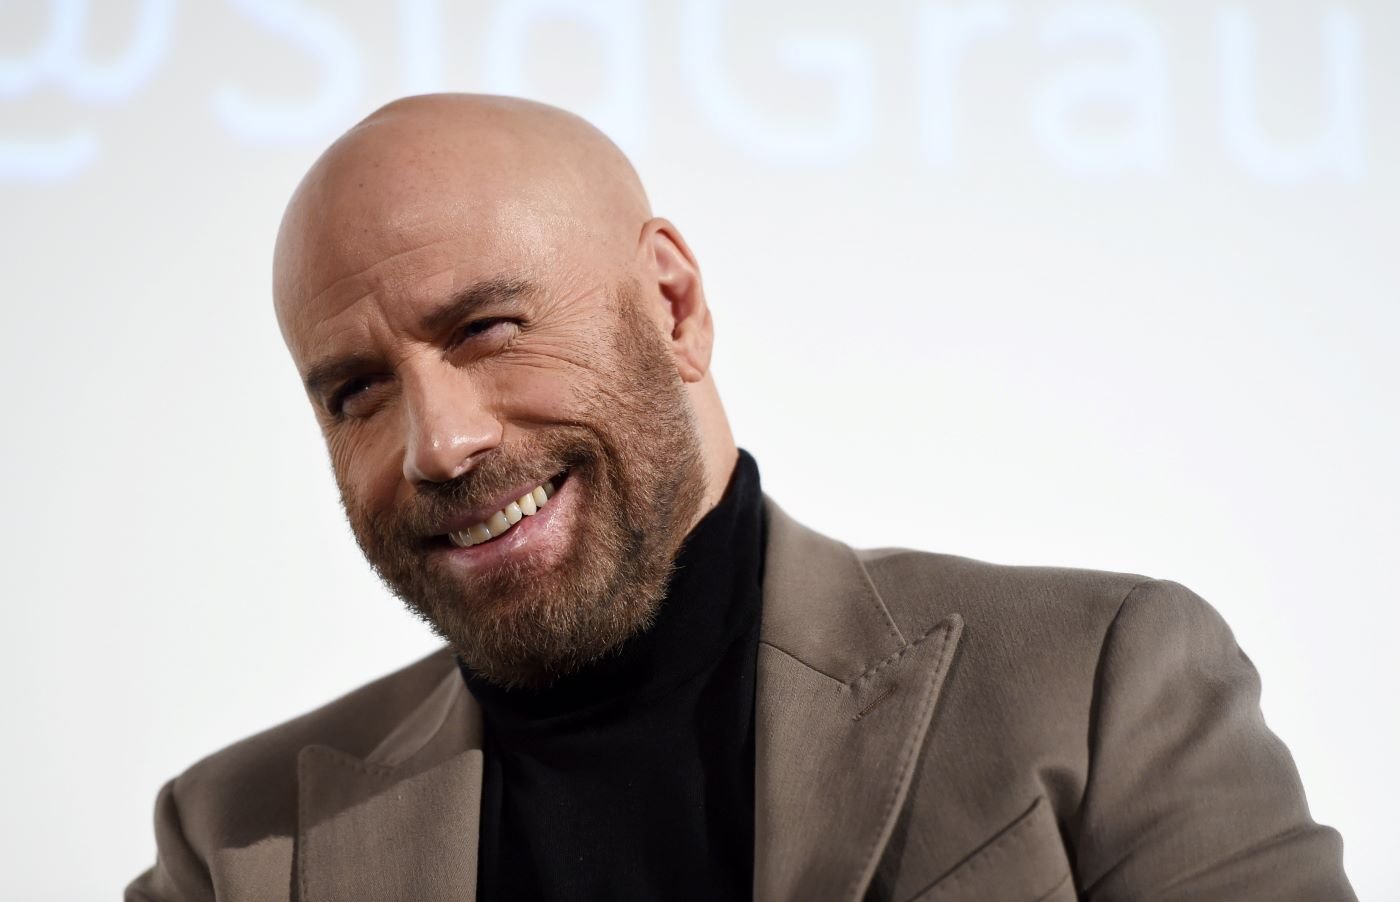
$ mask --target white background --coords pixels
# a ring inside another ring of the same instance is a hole
[[[434,88],[520,92],[588,114],[633,153],[658,211],[676,221],[700,257],[718,327],[717,377],[741,444],[757,456],[766,490],[802,521],[858,545],[899,544],[996,560],[1129,570],[1183,581],[1221,609],[1263,675],[1266,717],[1295,753],[1316,818],[1343,831],[1348,871],[1363,899],[1396,899],[1397,626],[1400,262],[1400,7],[1391,1],[1211,3],[641,1],[331,3],[327,0],[28,2],[0,6],[0,215],[4,279],[3,378],[0,694],[7,715],[5,815],[0,830],[8,898],[109,899],[154,857],[150,812],[158,785],[208,752],[310,708],[427,652],[436,643],[373,579],[343,524],[319,436],[271,318],[268,263],[279,212],[301,172],[338,132],[394,95]]]

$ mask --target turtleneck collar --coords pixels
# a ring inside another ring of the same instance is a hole
[[[733,642],[750,633],[760,615],[763,548],[762,498],[757,465],[753,457],[741,449],[731,479],[718,505],[702,517],[683,542],[667,592],[651,628],[629,639],[618,652],[564,677],[544,690],[505,689],[488,682],[458,660],[466,684],[481,706],[487,723],[499,731],[526,733],[579,726],[610,717],[621,709],[634,709],[666,695],[670,689],[713,668]]]

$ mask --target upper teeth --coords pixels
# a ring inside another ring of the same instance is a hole
[[[467,547],[485,542],[502,534],[507,531],[524,517],[533,515],[547,503],[548,499],[554,495],[556,490],[552,481],[546,481],[493,514],[482,522],[459,531],[449,532],[448,537],[457,547]]]

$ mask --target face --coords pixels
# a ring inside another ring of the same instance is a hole
[[[665,591],[675,556],[702,503],[704,484],[699,437],[675,360],[634,277],[597,273],[582,255],[557,255],[553,266],[532,265],[543,255],[511,246],[530,230],[514,229],[487,254],[477,241],[428,241],[364,267],[362,259],[282,323],[319,416],[348,520],[367,558],[389,587],[458,651],[469,666],[498,685],[539,687],[618,648],[628,637],[647,627]],[[530,514],[538,486],[551,495]]]

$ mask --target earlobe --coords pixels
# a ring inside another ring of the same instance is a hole
[[[675,226],[666,219],[651,219],[643,228],[642,240],[654,282],[667,308],[667,321],[670,344],[682,379],[688,383],[700,382],[708,372],[713,342],[713,327],[698,266],[693,255]]]

